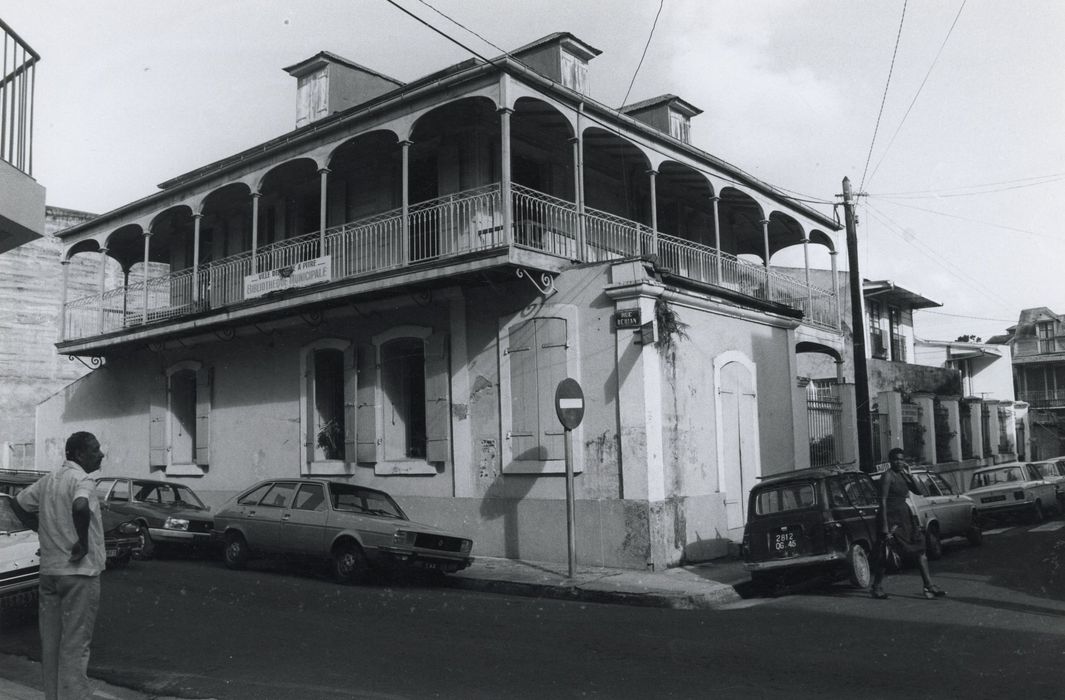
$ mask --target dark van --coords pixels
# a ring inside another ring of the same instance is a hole
[[[743,541],[743,558],[754,583],[764,585],[774,585],[783,581],[786,575],[805,576],[824,574],[848,578],[852,585],[862,588],[869,587],[871,575],[869,555],[876,540],[878,497],[874,484],[868,475],[859,471],[830,468],[812,468],[765,477],[751,490]]]

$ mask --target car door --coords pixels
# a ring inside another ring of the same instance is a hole
[[[243,517],[245,538],[250,548],[261,553],[276,553],[280,550],[282,518],[288,513],[297,484],[293,482],[274,482],[257,504],[245,506]]]
[[[280,532],[280,548],[283,552],[297,556],[309,556],[320,558],[326,556],[326,522],[328,515],[328,506],[325,494],[325,485],[320,483],[302,483],[295,494],[287,513],[282,514]]]
[[[1033,490],[1039,500],[1040,500],[1045,511],[1051,511],[1057,507],[1056,487],[1051,483],[1046,481],[1034,466],[1030,464],[1023,464],[1022,468],[1026,477],[1030,481],[1025,485]]]
[[[114,512],[110,507],[109,498],[110,494],[116,483],[116,479],[112,478],[102,478],[96,481],[95,491],[100,508],[101,517],[103,529],[105,532],[112,529],[126,519],[119,514]]]
[[[867,476],[847,473],[830,476],[826,481],[829,502],[834,520],[842,525],[847,533],[850,541],[866,541],[871,543],[875,540],[877,531],[877,502],[874,488]]]
[[[920,473],[914,475],[931,507],[939,524],[939,534],[941,539],[955,536],[963,531],[962,518],[962,504],[960,499],[956,498],[945,482],[936,475],[928,473]]]

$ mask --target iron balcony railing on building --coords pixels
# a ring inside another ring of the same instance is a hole
[[[577,261],[604,261],[656,253],[662,266],[682,276],[803,311],[805,323],[837,329],[836,299],[832,293],[806,285],[802,281],[704,245],[655,232],[647,226],[589,208],[582,217],[574,204],[518,185],[512,185],[513,227],[504,231],[501,187],[494,184],[412,205],[408,209],[405,227],[402,208],[282,241],[198,266],[133,282],[114,289],[67,302],[63,319],[63,340],[80,339],[248,302],[245,279],[257,273],[289,269],[302,263],[328,260],[330,281],[348,280],[416,265],[445,262],[468,254],[514,246]]]
[[[40,56],[5,23],[0,19],[0,31],[2,35],[3,57],[0,61],[0,137],[0,158],[27,175],[32,176],[32,136],[34,112],[35,68]]]
[[[1056,389],[1058,390],[1040,391],[1033,391],[1031,390],[1018,392],[1017,400],[1029,403],[1031,407],[1039,409],[1056,408],[1065,408],[1065,389]]]

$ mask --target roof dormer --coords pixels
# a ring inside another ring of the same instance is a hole
[[[701,110],[675,95],[667,94],[622,107],[619,111],[640,121],[685,143],[691,143],[690,124],[692,118],[702,113]]]
[[[403,86],[402,82],[371,70],[329,52],[323,51],[284,70],[297,79],[297,128],[332,114],[366,102],[381,95]]]
[[[601,51],[581,41],[571,34],[564,32],[557,32],[511,52],[511,56],[519,60],[533,70],[558,83],[582,94],[588,94],[588,61],[601,54]]]

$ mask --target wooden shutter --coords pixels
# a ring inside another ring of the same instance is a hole
[[[168,453],[166,423],[169,415],[167,404],[168,377],[164,374],[160,374],[151,376],[149,390],[149,416],[150,420],[149,433],[149,467],[166,467],[168,463]]]
[[[350,347],[344,352],[343,368],[344,394],[344,446],[343,457],[345,461],[352,462],[356,461],[356,453],[357,417],[358,413],[357,402],[358,376],[354,349]]]
[[[213,368],[201,367],[196,372],[196,404],[195,463],[200,466],[209,466],[210,419],[213,385]]]
[[[356,436],[356,458],[358,462],[374,463],[379,461],[379,454],[376,425],[376,400],[377,378],[376,347],[372,345],[359,345],[356,350],[357,387],[356,394],[356,421],[357,425]]]
[[[304,463],[309,464],[314,463],[318,427],[316,423],[315,390],[315,353],[312,349],[307,354],[306,370],[303,379],[305,386],[305,408],[304,425],[306,426],[303,437],[305,445],[305,452]]]
[[[560,318],[537,319],[536,340],[537,344],[537,399],[535,408],[538,412],[539,436],[541,459],[548,460],[565,460],[564,429],[557,417],[554,402],[555,392],[559,383],[567,377],[567,322]]]
[[[427,444],[426,449],[426,459],[430,462],[446,462],[450,460],[450,420],[448,339],[446,333],[438,333],[427,337],[425,351],[425,407]]]
[[[507,355],[510,365],[511,405],[511,424],[510,437],[513,460],[541,460],[539,445],[539,413],[537,409],[536,358],[536,320],[531,320],[516,325],[509,329]]]

